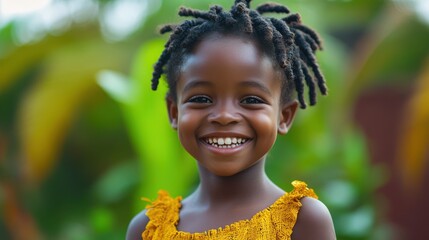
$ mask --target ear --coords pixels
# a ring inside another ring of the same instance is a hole
[[[297,101],[293,101],[289,103],[284,105],[281,110],[281,115],[279,121],[278,129],[278,133],[283,135],[287,133],[289,130],[291,126],[297,111],[298,107],[298,103]]]
[[[177,122],[178,116],[178,109],[177,104],[171,97],[167,97],[166,99],[167,107],[168,114],[171,127],[176,130],[177,130],[177,126],[178,120]]]

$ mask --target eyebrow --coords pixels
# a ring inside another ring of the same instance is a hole
[[[183,92],[189,91],[191,89],[196,88],[202,86],[209,86],[213,85],[209,82],[201,80],[195,80],[197,81],[192,81],[188,83],[184,86]]]
[[[268,94],[271,94],[271,91],[264,85],[256,81],[245,81],[239,84],[244,87],[246,87],[257,88]]]

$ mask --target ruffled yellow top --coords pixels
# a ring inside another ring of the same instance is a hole
[[[165,191],[160,191],[157,200],[147,207],[147,214],[149,221],[142,235],[143,240],[164,240],[168,239],[183,240],[229,239],[240,240],[256,239],[265,240],[277,239],[290,240],[293,228],[296,222],[298,213],[301,206],[300,199],[304,197],[312,197],[318,199],[313,190],[308,188],[305,182],[295,181],[291,184],[295,187],[290,193],[286,193],[278,199],[270,206],[255,214],[251,219],[241,220],[233,223],[222,228],[209,230],[204,232],[192,233],[180,231],[177,230],[177,225],[179,221],[179,213],[181,206],[182,197],[172,198]]]

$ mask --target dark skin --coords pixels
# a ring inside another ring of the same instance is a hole
[[[258,212],[268,207],[286,193],[269,180],[265,172],[264,167],[267,154],[273,145],[278,134],[286,134],[291,127],[298,105],[296,101],[284,104],[280,100],[281,84],[279,71],[273,65],[270,59],[262,54],[260,50],[253,42],[244,40],[238,37],[214,35],[204,39],[196,48],[193,54],[185,61],[177,86],[177,100],[167,99],[167,105],[171,124],[178,132],[179,138],[183,146],[197,161],[199,169],[200,185],[192,194],[183,200],[177,230],[188,232],[201,232],[222,227],[238,221],[251,218]],[[335,239],[334,227],[328,210],[320,201],[310,198],[303,198],[297,221],[293,229],[292,239]],[[148,220],[144,210],[130,222],[127,234],[127,240],[140,239]],[[208,144],[208,138],[246,138],[246,142],[235,147],[219,149]]]

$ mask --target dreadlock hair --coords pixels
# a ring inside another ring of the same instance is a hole
[[[179,16],[193,17],[193,20],[186,20],[180,24],[174,25],[166,25],[160,29],[161,34],[172,32],[160,57],[154,67],[152,82],[152,89],[156,91],[161,75],[166,73],[169,90],[167,94],[176,101],[177,96],[176,86],[181,67],[186,58],[191,54],[196,45],[206,36],[216,33],[241,37],[253,40],[272,61],[275,68],[281,69],[283,80],[281,94],[282,104],[290,101],[295,97],[294,88],[301,108],[306,108],[306,102],[304,98],[304,92],[305,84],[308,88],[309,100],[310,105],[316,105],[316,84],[322,95],[327,95],[327,90],[324,78],[320,70],[315,57],[315,52],[322,49],[322,43],[316,32],[301,23],[301,16],[297,14],[291,14],[287,7],[274,3],[266,3],[259,6],[254,10],[249,8],[251,0],[236,0],[230,11],[225,11],[221,6],[215,5],[210,7],[209,11],[202,11],[181,7],[179,11]],[[262,16],[266,13],[272,13],[287,14],[283,19]]]

